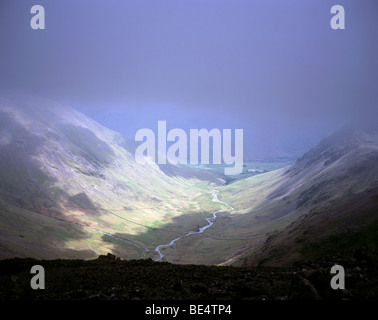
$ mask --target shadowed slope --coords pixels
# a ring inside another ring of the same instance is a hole
[[[364,246],[376,246],[378,240],[372,235],[377,232],[378,208],[376,199],[378,195],[378,126],[363,127],[350,125],[327,138],[300,158],[295,164],[284,170],[271,174],[276,179],[263,179],[258,189],[267,191],[261,195],[255,195],[256,184],[252,184],[252,188],[245,188],[243,198],[248,197],[248,192],[251,191],[247,208],[259,197],[264,198],[252,210],[234,219],[239,219],[239,223],[250,225],[254,221],[253,231],[264,228],[258,226],[262,220],[266,224],[275,225],[258,244],[254,243],[246,246],[233,261],[237,264],[253,264],[262,263],[272,265],[283,265],[312,258],[318,258],[324,254],[330,255],[347,250],[356,250]],[[239,195],[235,192],[227,195],[228,200],[235,198],[234,207],[238,204]],[[355,237],[366,233],[366,237],[358,237],[359,241],[352,241]],[[225,186],[226,192],[234,189]]]

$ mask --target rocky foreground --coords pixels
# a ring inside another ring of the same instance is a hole
[[[150,300],[183,299],[258,299],[287,300],[308,299],[312,300],[333,299],[378,299],[378,260],[367,257],[351,258],[333,257],[336,261],[330,263],[326,260],[298,265],[289,269],[262,267],[247,267],[187,265],[177,265],[164,262],[155,262],[151,260],[122,260],[109,254],[90,261],[78,260],[39,260],[18,258],[0,261],[0,299],[53,300],[109,299],[134,300],[146,299]],[[337,262],[345,268],[345,290],[333,290],[330,285],[330,281],[333,276],[330,272],[331,266]],[[45,289],[32,290],[30,283],[33,276],[30,272],[32,265],[43,265],[45,272]]]

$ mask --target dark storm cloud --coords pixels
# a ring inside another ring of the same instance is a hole
[[[346,11],[346,30],[331,30],[330,25],[330,8],[336,3],[332,1],[289,0],[285,1],[200,0],[84,1],[52,1],[2,0],[0,6],[0,88],[3,93],[16,92],[30,93],[69,103],[109,126],[129,134],[160,119],[171,121],[173,127],[209,126],[244,128],[247,139],[256,144],[285,144],[300,132],[308,137],[312,135],[311,130],[329,129],[355,114],[377,108],[378,58],[378,6],[374,0],[354,1],[340,1]],[[36,32],[30,28],[30,8],[37,2],[46,8],[46,30]]]

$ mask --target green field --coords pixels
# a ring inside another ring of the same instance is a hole
[[[236,180],[242,179],[259,174],[279,169],[287,166],[291,164],[296,160],[293,159],[275,159],[270,160],[260,160],[250,161],[244,162],[243,166],[243,170],[241,174],[237,175],[233,175],[225,176],[225,180],[229,183]],[[194,165],[188,164],[189,167],[207,170],[223,175],[224,173],[224,169],[231,166],[223,164],[200,164]]]

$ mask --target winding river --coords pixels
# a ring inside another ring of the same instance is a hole
[[[159,254],[159,258],[155,259],[155,261],[159,261],[163,259],[164,255],[161,253],[160,249],[165,247],[169,247],[173,245],[174,245],[174,243],[183,238],[193,235],[200,234],[202,233],[213,225],[217,217],[217,213],[233,210],[235,209],[227,203],[222,201],[218,199],[218,195],[219,191],[217,190],[212,190],[213,196],[213,197],[212,201],[215,202],[222,203],[229,207],[231,209],[227,210],[223,209],[224,210],[218,210],[214,212],[213,211],[212,217],[208,218],[205,218],[208,224],[200,228],[199,231],[190,231],[190,232],[186,234],[176,238],[167,244],[158,245],[155,249],[155,251]]]

